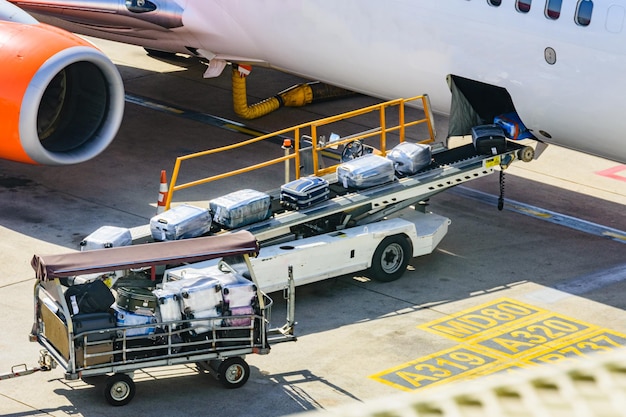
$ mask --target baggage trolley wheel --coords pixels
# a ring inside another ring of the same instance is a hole
[[[105,389],[104,394],[106,400],[110,405],[117,406],[122,406],[128,404],[133,398],[135,394],[135,385],[131,377],[125,374],[118,373],[113,375],[108,378]]]
[[[248,381],[250,371],[248,365],[241,357],[232,357],[223,361],[220,365],[218,371],[220,383],[226,388],[232,389],[241,387]]]
[[[412,254],[412,249],[407,237],[400,235],[393,235],[385,238],[378,246],[373,255],[371,266],[367,273],[370,278],[380,282],[390,282],[399,279],[405,271]]]

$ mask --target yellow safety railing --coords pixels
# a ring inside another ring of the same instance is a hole
[[[310,137],[313,163],[313,175],[321,176],[335,171],[338,164],[320,168],[320,159],[324,153],[328,153],[331,148],[335,149],[340,145],[345,145],[350,142],[379,136],[379,142],[378,151],[384,156],[387,151],[387,134],[397,131],[400,143],[404,141],[407,127],[423,124],[427,125],[429,137],[419,143],[429,143],[435,141],[435,136],[429,100],[427,95],[421,95],[410,98],[392,100],[367,107],[291,127],[230,145],[177,157],[173,171],[165,206],[169,210],[174,192],[256,170],[280,163],[286,164],[293,160],[295,168],[295,179],[300,178],[301,172],[301,144],[299,139],[303,136],[303,131]],[[218,154],[222,152],[236,149],[276,137],[290,137],[294,153],[288,152],[284,156],[224,173],[203,178],[176,185],[182,163],[189,160]],[[318,137],[318,128],[333,123],[368,114],[368,113],[379,112],[379,126],[359,133],[350,135],[331,142],[321,141]],[[406,103],[420,102],[424,117],[409,121],[406,120]],[[388,108],[397,108],[398,114],[398,123],[390,126],[387,125]]]

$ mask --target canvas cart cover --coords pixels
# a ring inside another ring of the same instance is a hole
[[[189,263],[241,254],[258,255],[259,247],[255,237],[250,232],[242,231],[223,235],[173,241],[141,244],[132,246],[119,247],[55,255],[34,255],[31,264],[36,274],[36,278],[42,281],[52,280],[57,277],[66,277],[83,274],[144,267],[148,266],[181,263]]]

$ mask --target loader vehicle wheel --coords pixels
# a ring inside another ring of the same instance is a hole
[[[131,377],[125,374],[117,373],[108,378],[105,389],[104,394],[106,400],[110,405],[117,406],[122,406],[128,404],[133,398],[135,394],[135,385]]]
[[[366,275],[377,281],[384,282],[390,282],[399,279],[405,271],[411,256],[411,246],[405,237],[398,235],[386,237],[378,246],[372,258],[372,264]]]
[[[239,388],[247,382],[250,372],[248,364],[240,357],[232,357],[223,361],[220,365],[218,371],[219,379],[223,386],[229,389]]]

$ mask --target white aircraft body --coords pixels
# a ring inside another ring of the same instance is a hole
[[[227,63],[262,65],[384,99],[429,94],[434,111],[451,114],[451,133],[467,134],[471,124],[492,123],[494,116],[515,112],[535,139],[626,163],[626,121],[622,107],[626,90],[626,5],[613,1],[565,0],[242,0],[10,0],[17,6],[38,19],[73,32],[142,46],[146,48],[196,55],[210,60],[207,76],[217,76]],[[112,96],[117,97],[117,79],[106,75]],[[119,102],[107,98],[109,108],[119,112]],[[37,163],[65,163],[46,156]],[[9,13],[0,7],[0,17],[10,21]],[[112,125],[120,122],[114,118],[100,123]],[[0,49],[11,48],[9,43],[0,43]],[[0,70],[0,87],[3,72],[12,71],[4,68]],[[85,150],[84,159],[94,155]],[[103,90],[103,99],[110,95]]]

